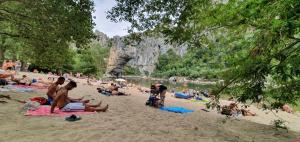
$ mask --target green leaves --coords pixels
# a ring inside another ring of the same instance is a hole
[[[192,0],[174,1],[166,0],[162,2],[157,0],[141,1],[135,1],[134,4],[132,0],[122,1],[117,1],[118,5],[111,10],[108,17],[114,20],[124,20],[133,23],[132,28],[141,31],[154,29],[163,33],[172,41],[189,44],[191,48],[200,48],[198,51],[189,53],[178,61],[171,60],[173,55],[164,57],[160,57],[156,73],[164,76],[183,75],[194,77],[204,75],[219,69],[224,70],[223,78],[226,79],[225,89],[229,87],[228,91],[235,94],[241,101],[254,100],[259,95],[263,95],[273,103],[293,103],[299,100],[300,92],[299,86],[300,58],[300,42],[299,38],[300,26],[300,17],[299,13],[300,2],[297,0],[279,0],[275,1],[265,0],[231,0],[226,3],[218,2],[210,0]],[[272,77],[272,81],[273,87],[267,86],[268,82],[267,77]],[[219,92],[224,90],[224,86],[221,87]]]
[[[93,36],[93,30],[92,12],[94,11],[93,0],[82,0],[78,1],[68,0],[37,0],[15,1],[5,1],[0,3],[0,38],[12,39],[14,41],[22,44],[22,49],[14,50],[14,52],[18,52],[18,58],[44,68],[53,69],[61,69],[73,63],[74,50],[69,49],[69,43],[74,43],[79,48],[84,48],[90,41]],[[13,51],[13,43],[9,50]]]

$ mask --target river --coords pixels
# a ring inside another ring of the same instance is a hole
[[[168,87],[169,91],[170,90],[182,91],[182,90],[184,87],[183,83],[178,83],[171,82],[167,80],[155,80],[151,79],[137,78],[127,78],[125,79],[130,83],[136,84],[141,86],[150,88],[150,85],[158,81]],[[204,84],[187,83],[187,87],[190,89],[193,89],[199,91],[203,90],[207,90],[211,89],[214,85],[215,84],[211,84],[203,83]]]

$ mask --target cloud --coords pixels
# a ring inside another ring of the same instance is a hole
[[[116,4],[115,0],[94,0],[95,4],[95,9],[96,11],[92,14],[97,18],[93,20],[96,23],[95,30],[98,30],[106,34],[110,37],[112,37],[116,35],[123,36],[128,34],[127,29],[130,25],[131,24],[127,22],[123,22],[117,23],[113,22],[108,19],[106,19],[106,11],[110,10]]]

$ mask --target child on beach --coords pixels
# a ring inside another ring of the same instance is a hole
[[[68,92],[73,89],[77,87],[77,86],[76,82],[72,81],[70,81],[67,85],[58,90],[56,95],[54,101],[51,106],[51,113],[54,113],[54,108],[57,107],[61,110],[64,111],[83,111],[81,110],[92,112],[96,111],[99,112],[104,112],[108,109],[108,105],[102,108],[100,108],[101,104],[101,102],[96,105],[90,105],[86,103],[82,102],[75,102],[75,103],[70,100],[68,96]]]

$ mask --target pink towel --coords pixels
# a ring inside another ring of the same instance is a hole
[[[25,115],[28,116],[66,116],[74,114],[77,115],[95,114],[97,112],[86,112],[82,111],[70,112],[64,112],[60,110],[57,107],[54,112],[54,113],[51,114],[50,111],[51,107],[49,106],[40,106],[39,109],[38,109],[34,111],[28,110]]]

